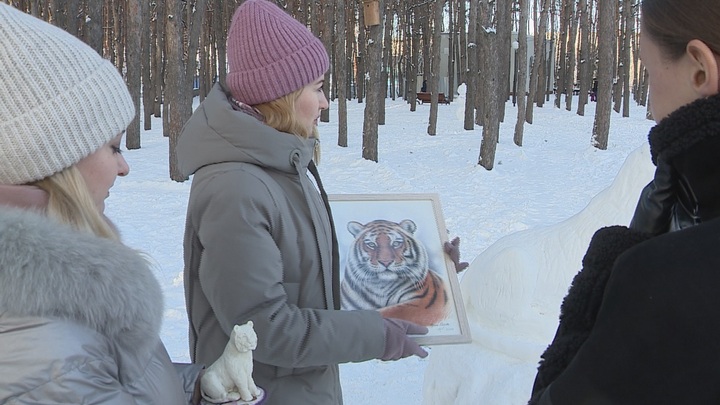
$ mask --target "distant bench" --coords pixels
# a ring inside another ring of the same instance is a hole
[[[423,104],[426,102],[431,102],[431,93],[427,92],[417,92],[417,99]],[[450,101],[446,98],[444,93],[438,93],[438,103],[445,104],[450,104]]]

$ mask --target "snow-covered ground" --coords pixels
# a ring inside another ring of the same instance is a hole
[[[595,103],[587,105],[585,118],[546,103],[545,108],[535,108],[534,125],[526,125],[523,147],[517,147],[512,140],[517,111],[507,103],[506,122],[502,123],[494,170],[488,171],[477,164],[483,128],[463,131],[461,99],[439,108],[437,136],[426,135],[430,104],[418,105],[417,112],[410,112],[408,104],[387,100],[387,124],[379,128],[379,163],[367,161],[361,158],[363,108],[354,100],[348,103],[348,148],[337,147],[336,103],[331,103],[331,123],[320,123],[323,156],[319,167],[327,193],[438,193],[449,236],[460,236],[462,259],[473,263],[461,277],[461,288],[473,337],[472,344],[431,347],[428,359],[411,358],[387,363],[378,360],[341,366],[345,405],[476,404],[507,405],[522,404],[527,400],[538,356],[551,339],[556,327],[559,304],[595,229],[607,224],[627,224],[640,190],[649,179],[653,171],[646,145],[647,133],[653,123],[645,119],[645,108],[632,106],[630,119],[613,113],[608,149],[602,152],[590,145]],[[119,225],[126,243],[151,255],[165,293],[166,309],[162,337],[174,361],[189,361],[182,277],[182,236],[190,182],[178,183],[169,180],[167,139],[162,136],[161,119],[153,119],[153,130],[142,133],[142,149],[124,152],[131,168],[130,176],[118,179],[107,202],[107,214]],[[612,183],[628,156],[632,155],[618,180]]]

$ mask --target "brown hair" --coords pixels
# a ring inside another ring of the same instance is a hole
[[[641,7],[641,18],[644,35],[649,35],[660,47],[668,58],[672,60],[677,60],[685,53],[688,42],[694,39],[702,40],[715,54],[720,54],[720,8],[717,0],[643,0]]]

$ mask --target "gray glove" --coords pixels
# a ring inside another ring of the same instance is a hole
[[[424,359],[428,354],[424,349],[408,336],[408,334],[428,334],[428,328],[405,320],[394,318],[383,318],[385,329],[385,348],[381,359],[385,361],[401,359],[412,355],[416,355]]]

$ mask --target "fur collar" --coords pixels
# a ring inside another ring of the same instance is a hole
[[[108,337],[110,341],[131,353],[146,355],[156,347],[163,314],[162,291],[146,260],[135,251],[121,244],[76,231],[36,213],[10,208],[0,208],[0,313],[4,316],[32,316],[69,320],[86,326]]]
[[[708,138],[720,136],[720,94],[697,100],[676,110],[654,127],[649,134],[650,149],[653,163],[657,164],[658,156],[668,161],[682,152],[689,149],[696,144]]]

